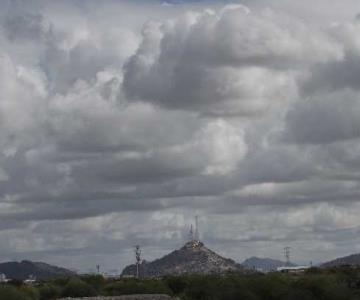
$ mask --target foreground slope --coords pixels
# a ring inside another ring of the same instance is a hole
[[[140,277],[153,277],[169,275],[196,274],[207,274],[233,272],[239,272],[244,270],[241,265],[230,259],[224,258],[206,247],[201,241],[190,241],[181,248],[170,253],[162,258],[149,262],[144,261],[140,266]],[[132,276],[136,274],[136,267],[134,264],[126,267],[121,274],[124,276]]]

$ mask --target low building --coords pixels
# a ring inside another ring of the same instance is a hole
[[[302,273],[306,271],[306,270],[310,268],[310,266],[282,266],[284,267],[279,267],[277,268],[277,272],[286,273]]]
[[[33,275],[31,275],[25,280],[24,281],[25,284],[31,284],[29,285],[34,284],[36,283],[36,277]]]
[[[0,283],[5,283],[9,281],[9,279],[7,279],[5,274],[0,273]]]

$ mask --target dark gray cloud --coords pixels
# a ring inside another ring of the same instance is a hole
[[[182,244],[186,240],[188,226],[194,214],[199,214],[203,239],[218,252],[241,260],[252,254],[280,257],[283,244],[302,249],[293,259],[304,262],[308,260],[322,261],[340,255],[358,251],[359,211],[359,96],[358,75],[359,25],[354,16],[353,1],[344,1],[342,11],[321,1],[310,13],[307,3],[248,1],[249,7],[214,1],[181,5],[160,5],[158,1],[106,1],[66,1],[52,2],[34,1],[0,1],[4,9],[0,13],[0,251],[2,260],[32,258],[88,271],[95,260],[108,268],[120,268],[132,259],[131,245],[138,243],[143,244],[145,259],[155,258]]]
[[[341,56],[341,47],[315,28],[312,36],[307,35],[307,30],[311,30],[303,22],[272,13],[253,13],[246,7],[239,5],[224,7],[220,12],[211,11],[190,14],[174,22],[162,23],[150,22],[143,30],[143,39],[137,52],[125,66],[124,89],[128,96],[172,108],[198,111],[205,114],[220,115],[234,114],[243,115],[256,115],[263,112],[278,102],[287,100],[296,94],[294,83],[297,68],[305,64],[324,61]]]
[[[321,93],[299,101],[289,112],[287,116],[288,129],[287,138],[300,143],[311,143],[316,144],[331,143],[340,140],[352,139],[360,137],[360,123],[358,118],[360,111],[360,93],[347,89],[338,91]]]
[[[300,99],[289,110],[287,117],[287,127],[286,138],[301,143],[319,144],[330,143],[343,140],[358,138],[360,133],[360,124],[358,120],[360,100],[359,95],[359,84],[357,79],[359,74],[359,57],[358,53],[359,47],[356,34],[360,27],[356,19],[343,24],[334,24],[329,30],[329,34],[341,42],[343,49],[343,55],[337,59],[324,63],[317,64],[310,68],[308,74],[300,84]]]
[[[3,27],[5,34],[7,38],[14,42],[18,39],[23,39],[33,41],[40,40],[45,38],[45,34],[47,30],[48,25],[44,21],[42,14],[35,14],[27,13],[29,14],[17,15],[11,15],[6,18],[3,23]]]

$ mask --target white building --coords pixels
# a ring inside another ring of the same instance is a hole
[[[36,277],[33,275],[31,275],[27,278],[29,279],[24,280],[24,283],[27,284],[34,284],[36,281]]]
[[[310,266],[282,266],[284,267],[279,267],[277,268],[277,272],[288,273],[301,273],[306,271],[306,270],[310,268]]]
[[[5,283],[9,281],[9,279],[7,279],[5,274],[0,273],[0,283]]]

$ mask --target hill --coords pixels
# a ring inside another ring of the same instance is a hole
[[[233,272],[241,272],[245,270],[241,265],[230,259],[224,258],[206,247],[202,242],[193,240],[187,243],[181,248],[170,253],[162,258],[149,262],[143,261],[139,268],[141,277],[155,277],[167,275],[198,274],[207,274]],[[129,276],[136,274],[136,265],[133,264],[128,266],[123,270],[122,275]]]
[[[320,267],[325,267],[323,268],[339,266],[344,265],[360,265],[360,254],[353,254],[351,255],[339,258],[336,259],[322,264]]]
[[[25,260],[20,262],[10,262],[0,263],[0,273],[6,274],[6,277],[10,279],[23,280],[27,279],[30,275],[35,276],[39,280],[45,280],[57,278],[61,277],[74,276],[75,273],[67,269],[54,266],[41,262],[34,262]]]
[[[275,271],[278,267],[282,267],[286,265],[286,263],[282,261],[269,258],[264,258],[252,257],[250,258],[245,260],[242,264],[243,267],[250,270],[257,270],[267,272],[271,271]],[[290,263],[290,266],[297,266],[294,264]]]

